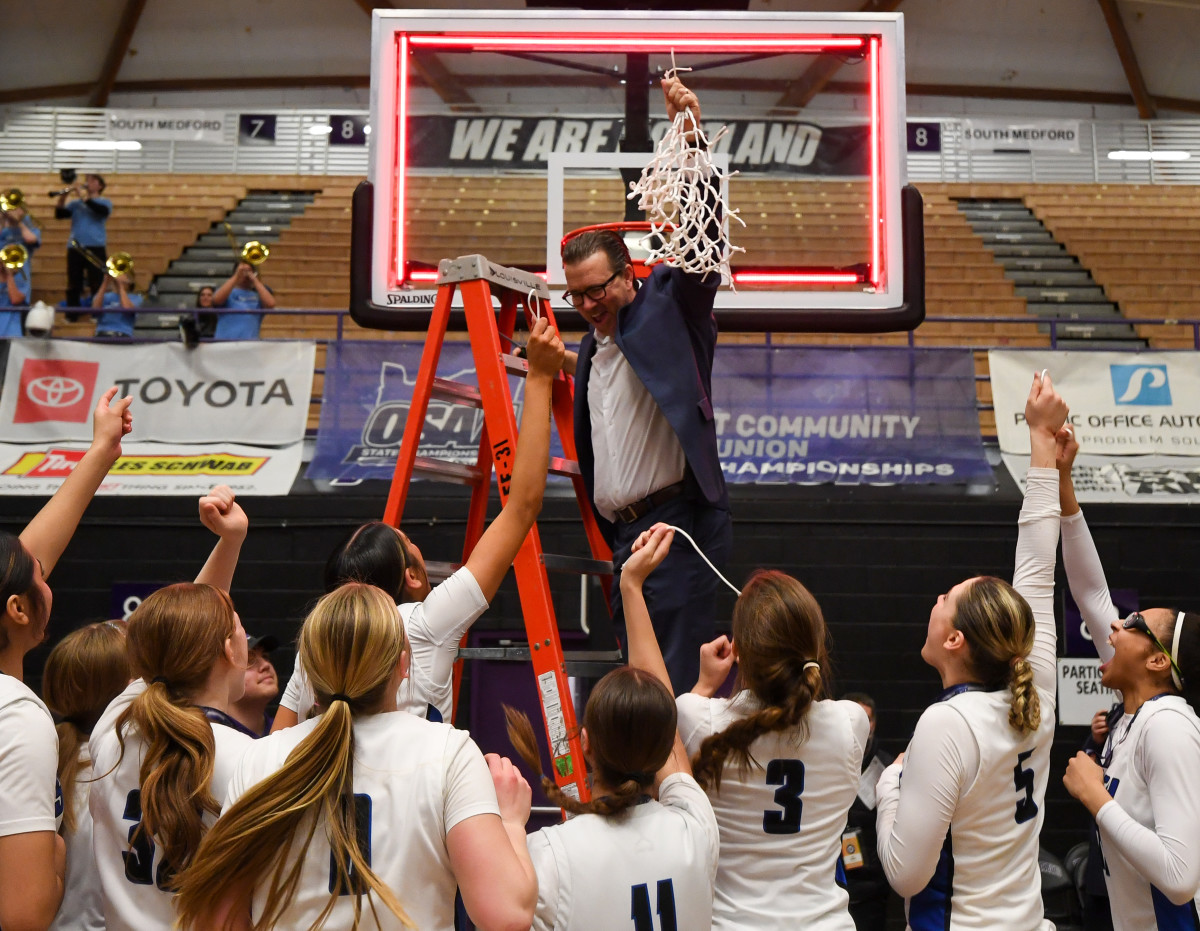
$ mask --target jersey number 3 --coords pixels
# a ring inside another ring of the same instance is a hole
[[[766,784],[779,786],[774,795],[774,802],[781,807],[782,811],[768,810],[763,812],[763,829],[765,833],[775,835],[799,833],[803,806],[801,796],[804,786],[804,777],[805,769],[802,761],[793,759],[774,759],[769,762],[766,768]]]
[[[1016,805],[1015,820],[1017,824],[1022,824],[1031,820],[1037,816],[1039,809],[1034,799],[1035,783],[1035,776],[1032,768],[1022,768],[1034,751],[1029,750],[1018,754],[1017,763],[1014,769],[1014,783],[1018,798]]]
[[[659,931],[677,931],[677,922],[672,880],[670,878],[657,881],[657,912],[659,916]],[[655,931],[649,896],[648,885],[643,883],[632,887],[632,897],[631,916],[635,931]]]

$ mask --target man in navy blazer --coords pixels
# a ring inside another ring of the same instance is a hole
[[[711,395],[711,376],[717,333],[713,307],[720,276],[715,271],[702,276],[659,264],[639,287],[624,242],[613,232],[594,230],[568,240],[562,251],[569,299],[590,326],[575,360],[569,353],[566,367],[576,376],[574,430],[580,468],[603,533],[613,549],[617,574],[611,593],[614,621],[624,626],[618,573],[639,533],[660,521],[686,530],[718,569],[725,565],[732,548],[732,528],[727,491],[718,455]],[[699,667],[699,646],[715,636],[715,596],[718,580],[686,541],[678,538],[666,560],[646,580],[644,592],[675,690],[687,691],[696,683]],[[687,106],[700,123],[697,98],[676,79],[663,82],[669,118]]]

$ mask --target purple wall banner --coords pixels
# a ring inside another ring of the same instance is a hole
[[[722,345],[717,348],[713,377],[713,398],[719,450],[727,479],[732,483],[812,484],[868,484],[993,483],[993,475],[982,446],[977,413],[973,357],[970,351],[890,348],[823,349]],[[323,402],[316,449],[306,475],[313,480],[352,482],[369,478],[391,480],[423,347],[419,342],[352,341],[329,345]],[[427,414],[419,455],[474,464],[482,423],[482,411],[433,401]],[[467,344],[446,344],[439,363],[439,376],[474,381],[473,363]],[[510,383],[519,409],[523,384],[515,378]],[[562,455],[555,436],[553,455]]]
[[[727,481],[734,483],[821,484],[871,484],[994,483],[982,444],[977,410],[973,355],[967,350],[884,348],[835,349],[831,348],[719,346],[716,354],[713,377],[713,396],[719,451]]]

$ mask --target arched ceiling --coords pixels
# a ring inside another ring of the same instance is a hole
[[[366,106],[368,99],[371,7],[418,5],[373,3],[368,0],[88,0],[40,0],[11,6],[6,12],[7,38],[0,104],[151,106]],[[893,7],[904,14],[910,113],[953,113],[969,109],[1123,117],[1179,117],[1200,113],[1200,59],[1193,50],[1200,33],[1200,0],[875,0],[749,0],[749,10],[845,11]],[[421,8],[525,9],[523,0],[427,0]],[[584,4],[611,10],[612,4]]]

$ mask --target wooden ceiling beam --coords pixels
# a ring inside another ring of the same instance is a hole
[[[1102,11],[1123,69],[1139,114],[1142,119],[1155,119],[1157,114],[1154,98],[1150,95],[1128,33],[1115,0],[1097,0]]]
[[[434,53],[413,54],[410,59],[414,68],[425,83],[434,90],[444,102],[458,108],[462,107],[478,109],[478,105],[457,77],[452,74]]]
[[[14,88],[0,91],[0,104],[21,103],[60,98],[89,95],[95,86],[93,82]]]
[[[106,107],[140,17],[146,4],[146,0],[126,0],[120,20],[111,40],[101,73],[89,99],[89,107]]]
[[[349,75],[246,76],[242,77],[158,79],[116,82],[114,90],[121,93],[157,93],[177,91],[206,91],[303,88],[310,87],[369,87],[370,78],[369,74]]]
[[[776,104],[776,109],[803,109],[826,87],[843,64],[842,57],[831,54],[823,54],[813,61],[801,76],[789,84]],[[859,12],[891,13],[895,11],[904,0],[868,0]]]

